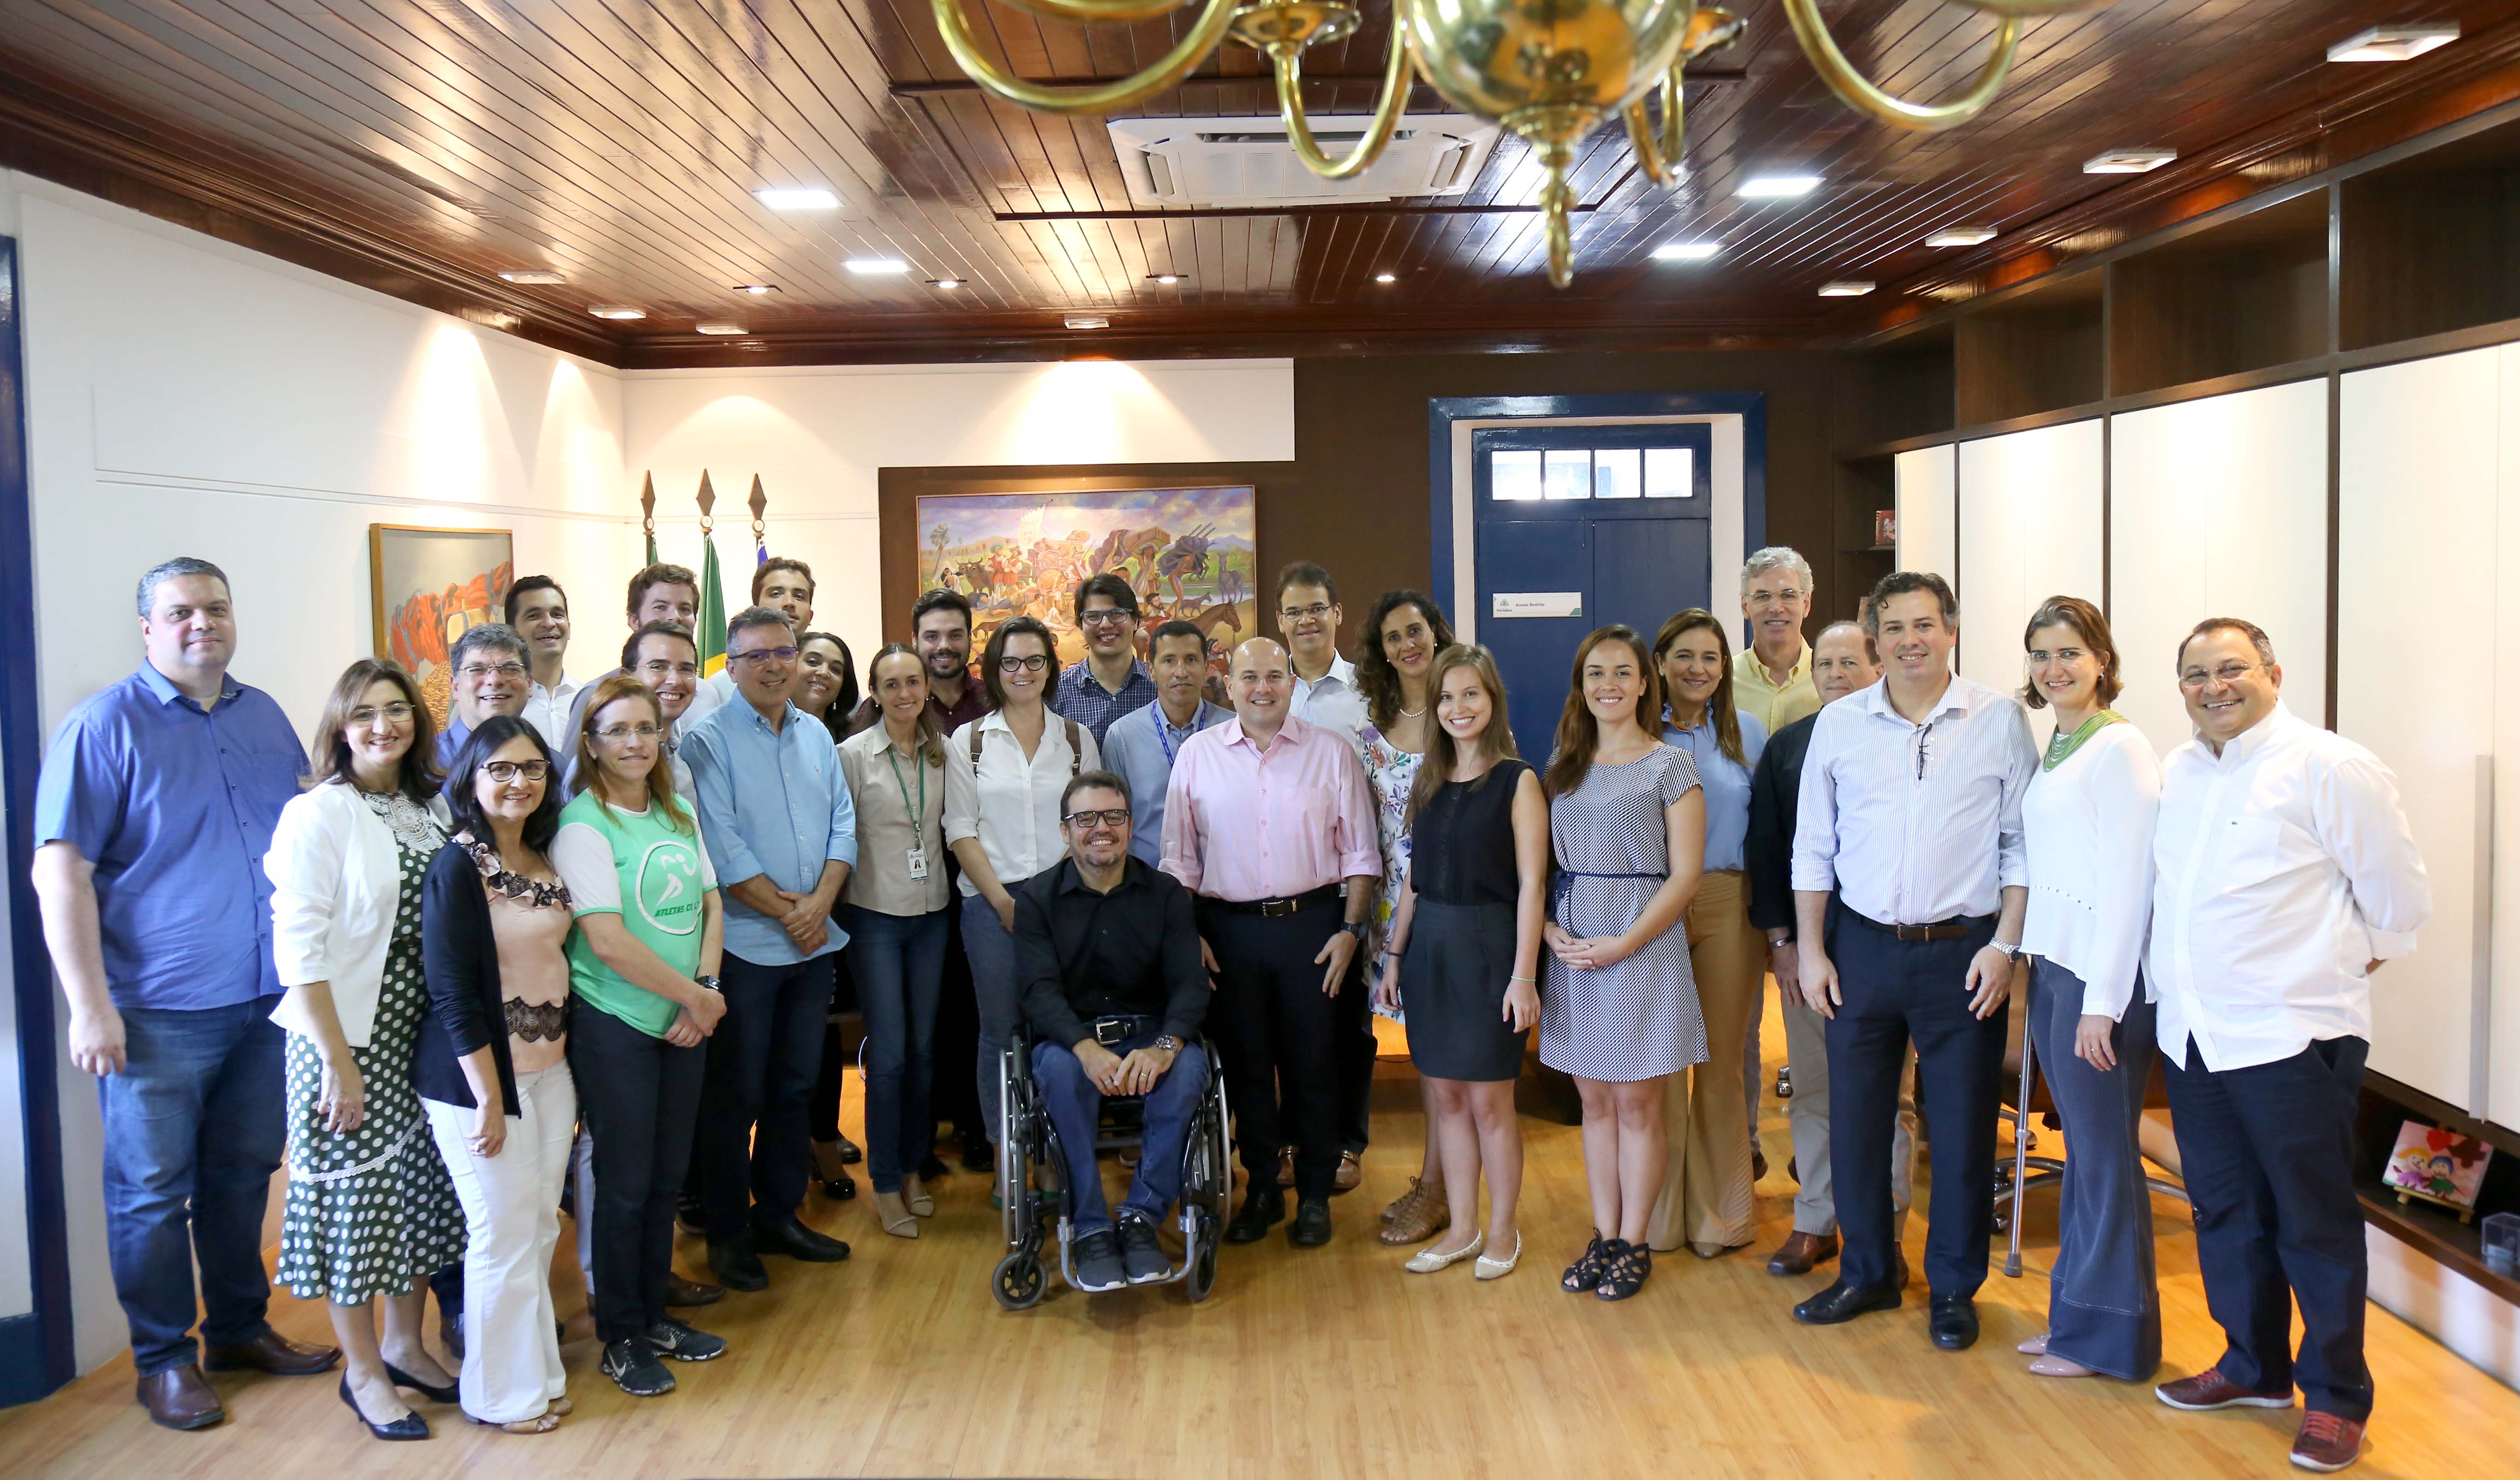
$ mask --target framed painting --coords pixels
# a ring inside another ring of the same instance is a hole
[[[512,531],[370,524],[371,583],[375,654],[400,662],[418,680],[435,722],[443,728],[451,700],[451,673],[446,662],[449,647],[467,628],[503,619],[505,596],[514,579]]]

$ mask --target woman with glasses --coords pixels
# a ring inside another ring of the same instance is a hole
[[[2154,830],[2163,775],[2152,744],[2108,706],[2121,690],[2119,656],[2104,615],[2089,601],[2059,596],[2045,601],[2026,626],[2027,705],[2055,711],[2055,732],[2021,803],[2029,893],[2021,950],[2032,967],[2025,1033],[2048,1082],[2070,1148],[2060,1191],[2058,1250],[2051,1278],[2048,1331],[2020,1345],[2038,1375],[2146,1380],[2160,1364],[2162,1338],[2149,1194],[2137,1142],[2155,1048],[2155,995],[2139,970],[2151,905]]]
[[[300,1298],[325,1300],[345,1363],[338,1396],[380,1440],[425,1440],[429,1427],[396,1396],[401,1385],[442,1403],[456,1401],[456,1382],[422,1346],[426,1278],[465,1254],[464,1217],[445,1165],[431,1150],[412,1063],[428,1003],[422,963],[423,880],[446,834],[428,805],[438,778],[429,763],[431,720],[409,674],[389,660],[362,659],[346,668],[330,695],[308,749],[318,758],[309,788],[284,807],[263,865],[272,884],[274,961],[287,992],[273,1017],[286,1031],[289,1177],[276,1279]],[[382,1342],[373,1307],[384,1307]]]
[[[919,1221],[936,1208],[918,1171],[934,1138],[929,1109],[935,1025],[948,940],[949,902],[943,829],[947,747],[929,703],[924,663],[916,649],[895,643],[877,653],[867,679],[881,719],[840,744],[840,759],[855,806],[859,857],[843,894],[848,960],[866,1028],[864,1075],[869,1170],[879,1223],[894,1236],[919,1237]]]
[[[568,1411],[549,1278],[577,1111],[577,1094],[566,1060],[570,895],[547,856],[561,818],[556,763],[537,731],[520,718],[494,715],[473,730],[456,755],[443,793],[455,832],[430,864],[423,891],[424,962],[435,1024],[423,1030],[413,1072],[437,1144],[467,1217],[465,1334],[459,1389],[466,1416],[518,1434],[548,1433]]]
[[[702,1045],[726,1010],[716,985],[722,951],[722,912],[717,884],[693,806],[678,794],[661,755],[667,726],[655,695],[639,679],[621,674],[601,682],[586,706],[575,770],[584,787],[562,811],[549,857],[568,894],[577,926],[567,940],[572,1005],[566,1054],[592,1146],[594,1197],[577,1215],[591,1221],[593,1302],[604,1372],[634,1398],[669,1393],[676,1381],[657,1360],[708,1361],[724,1353],[724,1340],[696,1330],[666,1313],[677,1195],[688,1171],[705,1062]]]
[[[839,1121],[848,1057],[838,1023],[843,1009],[860,1004],[846,948],[836,960],[832,1011],[826,1026],[822,1064],[808,1106],[809,1153],[814,1177],[828,1195],[840,1200],[854,1197],[857,1188],[846,1166],[861,1160],[864,1152],[841,1132]],[[806,632],[798,635],[797,674],[789,701],[825,726],[835,745],[846,741],[861,695],[849,648],[838,636],[825,632]]]
[[[1083,771],[1101,769],[1099,747],[1088,728],[1053,713],[1045,701],[1059,677],[1054,638],[1046,624],[1026,615],[1006,620],[988,637],[980,669],[991,712],[955,730],[946,747],[943,836],[961,867],[962,929],[980,1018],[976,1070],[984,1127],[992,1144],[1002,1144],[1003,1105],[999,1096],[999,1063],[1017,1024],[1020,998],[1014,964],[1012,888],[1065,856],[1058,801],[1068,781]]]

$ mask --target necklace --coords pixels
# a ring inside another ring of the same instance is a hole
[[[2052,737],[2043,763],[2043,771],[2052,771],[2070,757],[2106,725],[2125,722],[2123,716],[2104,708],[2095,712],[2072,733],[2058,733]]]
[[[1423,717],[1427,711],[1426,707],[1422,706],[1415,710],[1403,708],[1399,710],[1400,717],[1414,719]]]

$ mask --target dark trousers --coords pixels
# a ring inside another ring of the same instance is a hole
[[[1219,964],[1218,996],[1207,1028],[1212,1039],[1225,1030],[1219,1049],[1229,1079],[1239,1155],[1255,1187],[1274,1187],[1280,1145],[1292,1144],[1298,1199],[1328,1199],[1339,1159],[1335,1001],[1323,992],[1324,966],[1314,960],[1342,923],[1341,906],[1333,899],[1287,916],[1268,917],[1229,910],[1202,899],[1199,925]]]
[[[2036,960],[2025,1026],[2064,1129],[2067,1155],[2060,1192],[2058,1252],[2050,1279],[2048,1353],[2122,1379],[2146,1380],[2161,1362],[2162,1332],[2150,1198],[2138,1144],[2138,1131],[2155,1054],[2155,1005],[2143,1002],[2141,982],[2110,1037],[2118,1066],[2105,1072],[2074,1054],[2086,985],[2075,973],[2047,960]]]
[[[902,918],[852,907],[848,912],[849,959],[866,1026],[865,1095],[868,1171],[877,1192],[899,1192],[904,1174],[916,1174],[933,1140],[929,1106],[935,1057],[933,1048],[948,932],[948,914],[943,911]]]
[[[967,1146],[982,1139],[982,1119],[974,1068],[978,1055],[978,1008],[972,974],[961,928],[961,912],[967,906],[987,909],[985,901],[965,901],[957,889],[948,893],[946,945],[933,1042],[934,1066],[929,1113],[932,1119],[952,1122]],[[927,1155],[932,1139],[922,1146],[921,1161]],[[992,1067],[989,1082],[994,1093],[995,1073]]]
[[[594,1204],[592,1209],[593,1301],[599,1337],[606,1342],[642,1334],[666,1316],[664,1296],[672,1266],[676,1195],[687,1172],[705,1072],[706,1050],[677,1048],[582,1002],[571,1014],[566,1054],[578,1089],[581,1119],[592,1143]],[[582,1202],[579,1217],[591,1216]]]
[[[754,1217],[775,1223],[794,1214],[803,1201],[809,1163],[807,1109],[821,1067],[825,1030],[833,985],[832,957],[828,955],[788,965],[749,963],[730,953],[722,957],[721,977],[727,1009],[706,1045],[706,1067],[695,1152],[700,1174],[704,1227],[711,1240],[731,1239],[745,1233]]]
[[[2373,1400],[2373,1381],[2363,1352],[2367,1260],[2363,1227],[2352,1180],[2355,1116],[2369,1044],[2351,1037],[2317,1041],[2292,1057],[2243,1068],[2209,1071],[2191,1040],[2184,1064],[2172,1062],[2166,1076],[2184,1180],[2193,1205],[2199,1264],[2211,1314],[2226,1332],[2228,1347],[2216,1366],[2239,1387],[2270,1392],[2300,1386],[2308,1409],[2366,1421]],[[2290,1314],[2297,1299],[2304,1323],[2297,1357],[2290,1352]]]
[[[1340,1150],[1362,1154],[1370,1143],[1371,1097],[1377,1054],[1370,1006],[1369,952],[1361,945],[1352,958],[1347,979],[1334,1003],[1338,1090],[1337,1133]]]
[[[200,1361],[193,1325],[199,1313],[202,1336],[213,1347],[246,1345],[267,1332],[269,1286],[260,1255],[260,1236],[273,1177],[286,1151],[284,1031],[268,1019],[268,1000],[202,1009],[123,1009],[126,1067],[97,1082],[103,1125],[105,1231],[115,1292],[127,1316],[137,1374],[144,1377]]]
[[[833,991],[826,1021],[820,1070],[808,1103],[809,1138],[817,1143],[835,1142],[841,1138],[839,1117],[844,1092],[848,1058],[836,1015],[859,1010],[850,952],[845,949],[830,958],[834,967]],[[845,908],[834,912],[835,924],[847,913]],[[854,945],[855,927],[849,927],[850,945]]]
[[[1103,1188],[1095,1139],[1103,1098],[1069,1046],[1042,1041],[1032,1048],[1033,1073],[1044,1107],[1058,1132],[1073,1201],[1073,1228],[1078,1235],[1115,1227]],[[1180,1195],[1183,1153],[1191,1122],[1201,1100],[1206,1082],[1206,1059],[1198,1044],[1185,1044],[1171,1067],[1144,1098],[1143,1144],[1122,1211],[1158,1225]],[[1152,1018],[1137,1019],[1141,1031],[1106,1048],[1120,1057],[1152,1042],[1159,1026]]]
[[[1867,1288],[1890,1284],[1897,1273],[1895,1219],[1890,1172],[1902,1076],[1912,1042],[1917,1056],[1917,1101],[1932,1149],[1933,1196],[1924,1261],[1929,1290],[1937,1296],[1971,1296],[1986,1278],[1993,1218],[1992,1194],[2000,1084],[2007,1025],[2002,1011],[1982,1020],[1972,1015],[1965,981],[1969,960],[1992,939],[1995,920],[1983,919],[1961,939],[1905,942],[1857,920],[1833,904],[1826,940],[1844,998],[1825,1029],[1832,1099],[1831,1147],[1837,1209],[1843,1242],[1839,1278],[1848,1285]]]

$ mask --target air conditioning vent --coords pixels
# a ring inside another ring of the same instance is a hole
[[[1113,119],[1107,124],[1134,207],[1257,207],[1326,203],[1369,203],[1408,198],[1461,195],[1472,185],[1498,140],[1498,126],[1464,115],[1404,115],[1390,145],[1372,167],[1347,180],[1327,180],[1309,171],[1292,153],[1282,124],[1259,117],[1160,118]],[[1362,116],[1315,119],[1314,136],[1325,152],[1335,155],[1353,148],[1370,125]]]

